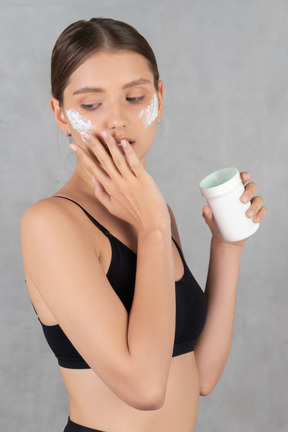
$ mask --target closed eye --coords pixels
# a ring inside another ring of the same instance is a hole
[[[81,105],[83,109],[89,110],[93,110],[97,108],[99,108],[97,107],[101,105],[98,103],[94,104],[83,104]]]
[[[127,101],[132,103],[136,103],[144,99],[145,97],[146,96],[142,96],[140,97],[127,97],[126,99]]]

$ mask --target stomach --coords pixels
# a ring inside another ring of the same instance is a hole
[[[79,370],[68,369],[60,367],[62,376],[68,392],[70,407],[70,418],[74,422],[90,428],[99,429],[105,432],[176,432],[193,432],[195,427],[199,396],[199,381],[194,352],[191,352],[172,358],[167,387],[166,398],[164,404],[159,410],[145,411],[138,410],[128,405],[117,397],[97,376],[91,369]]]

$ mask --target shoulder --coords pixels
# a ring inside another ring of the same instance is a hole
[[[44,228],[49,229],[64,228],[65,225],[68,228],[76,224],[77,224],[78,231],[81,227],[79,224],[79,218],[86,222],[87,217],[79,207],[67,200],[61,199],[56,199],[51,197],[40,200],[29,206],[22,216],[21,221],[21,231],[31,230],[36,231]]]
[[[180,237],[176,221],[176,219],[172,210],[170,206],[167,203],[167,207],[170,215],[171,223],[171,230],[173,238],[174,238],[181,249],[182,251],[182,246],[181,244]]]
[[[21,219],[21,234],[22,252],[25,253],[32,250],[33,246],[42,244],[43,246],[51,241],[56,232],[69,228],[69,218],[61,208],[52,198],[46,198],[36,202],[26,209]]]
[[[56,199],[49,198],[45,198],[36,202],[29,207],[27,209],[22,216],[21,221],[21,234],[22,238],[26,235],[32,236],[36,233],[40,234],[45,235],[45,232],[56,229],[58,227],[60,228],[64,225],[70,220],[70,224],[72,220],[70,215],[69,218],[69,213],[61,203],[57,202]]]
[[[31,233],[36,230],[45,225],[49,224],[53,225],[52,224],[58,219],[54,217],[56,214],[61,215],[61,212],[57,206],[51,198],[46,198],[36,202],[26,209],[26,210],[22,216],[21,221],[21,234],[25,234],[27,232]]]
[[[89,220],[81,209],[72,203],[66,200],[55,199],[51,197],[36,202],[29,207],[22,216],[21,221],[21,240],[23,253],[37,250],[41,247],[47,249],[51,247],[59,248],[60,243],[66,243],[66,245],[77,246],[79,242],[86,242],[87,247],[94,238],[98,230],[93,229]]]
[[[52,210],[57,208],[55,201],[51,198],[44,198],[34,203],[28,207],[22,216],[21,222],[23,223],[27,223],[29,221],[33,218],[33,219],[37,218],[46,214],[51,214]]]
[[[21,221],[25,223],[33,219],[34,222],[38,220],[49,218],[53,215],[67,217],[70,212],[71,215],[71,210],[77,206],[70,204],[70,201],[56,198],[52,196],[50,197],[44,198],[34,203],[28,207],[22,216]]]

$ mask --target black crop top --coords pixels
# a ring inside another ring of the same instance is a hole
[[[175,282],[176,296],[176,324],[173,357],[189,352],[194,350],[194,345],[205,324],[207,309],[207,303],[206,298],[202,290],[194,278],[187,265],[180,248],[176,242],[172,237],[181,257],[184,267],[184,272],[183,276],[180,280]],[[78,205],[85,213],[88,217],[108,238],[110,242],[112,253],[110,266],[106,276],[114,290],[129,313],[133,300],[136,270],[136,265],[137,255],[123,243],[115,237],[104,227],[97,221],[82,207],[76,202],[65,197],[55,196],[54,197],[67,199]],[[76,350],[59,325],[48,326],[43,324],[38,317],[42,326],[45,337],[50,347],[58,360],[59,365],[65,368],[78,369],[89,369],[90,367]]]

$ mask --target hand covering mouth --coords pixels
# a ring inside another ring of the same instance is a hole
[[[114,137],[115,140],[118,146],[121,146],[121,141],[124,140],[125,140],[131,145],[135,143],[135,141],[128,137],[124,137],[124,136],[122,137]]]

